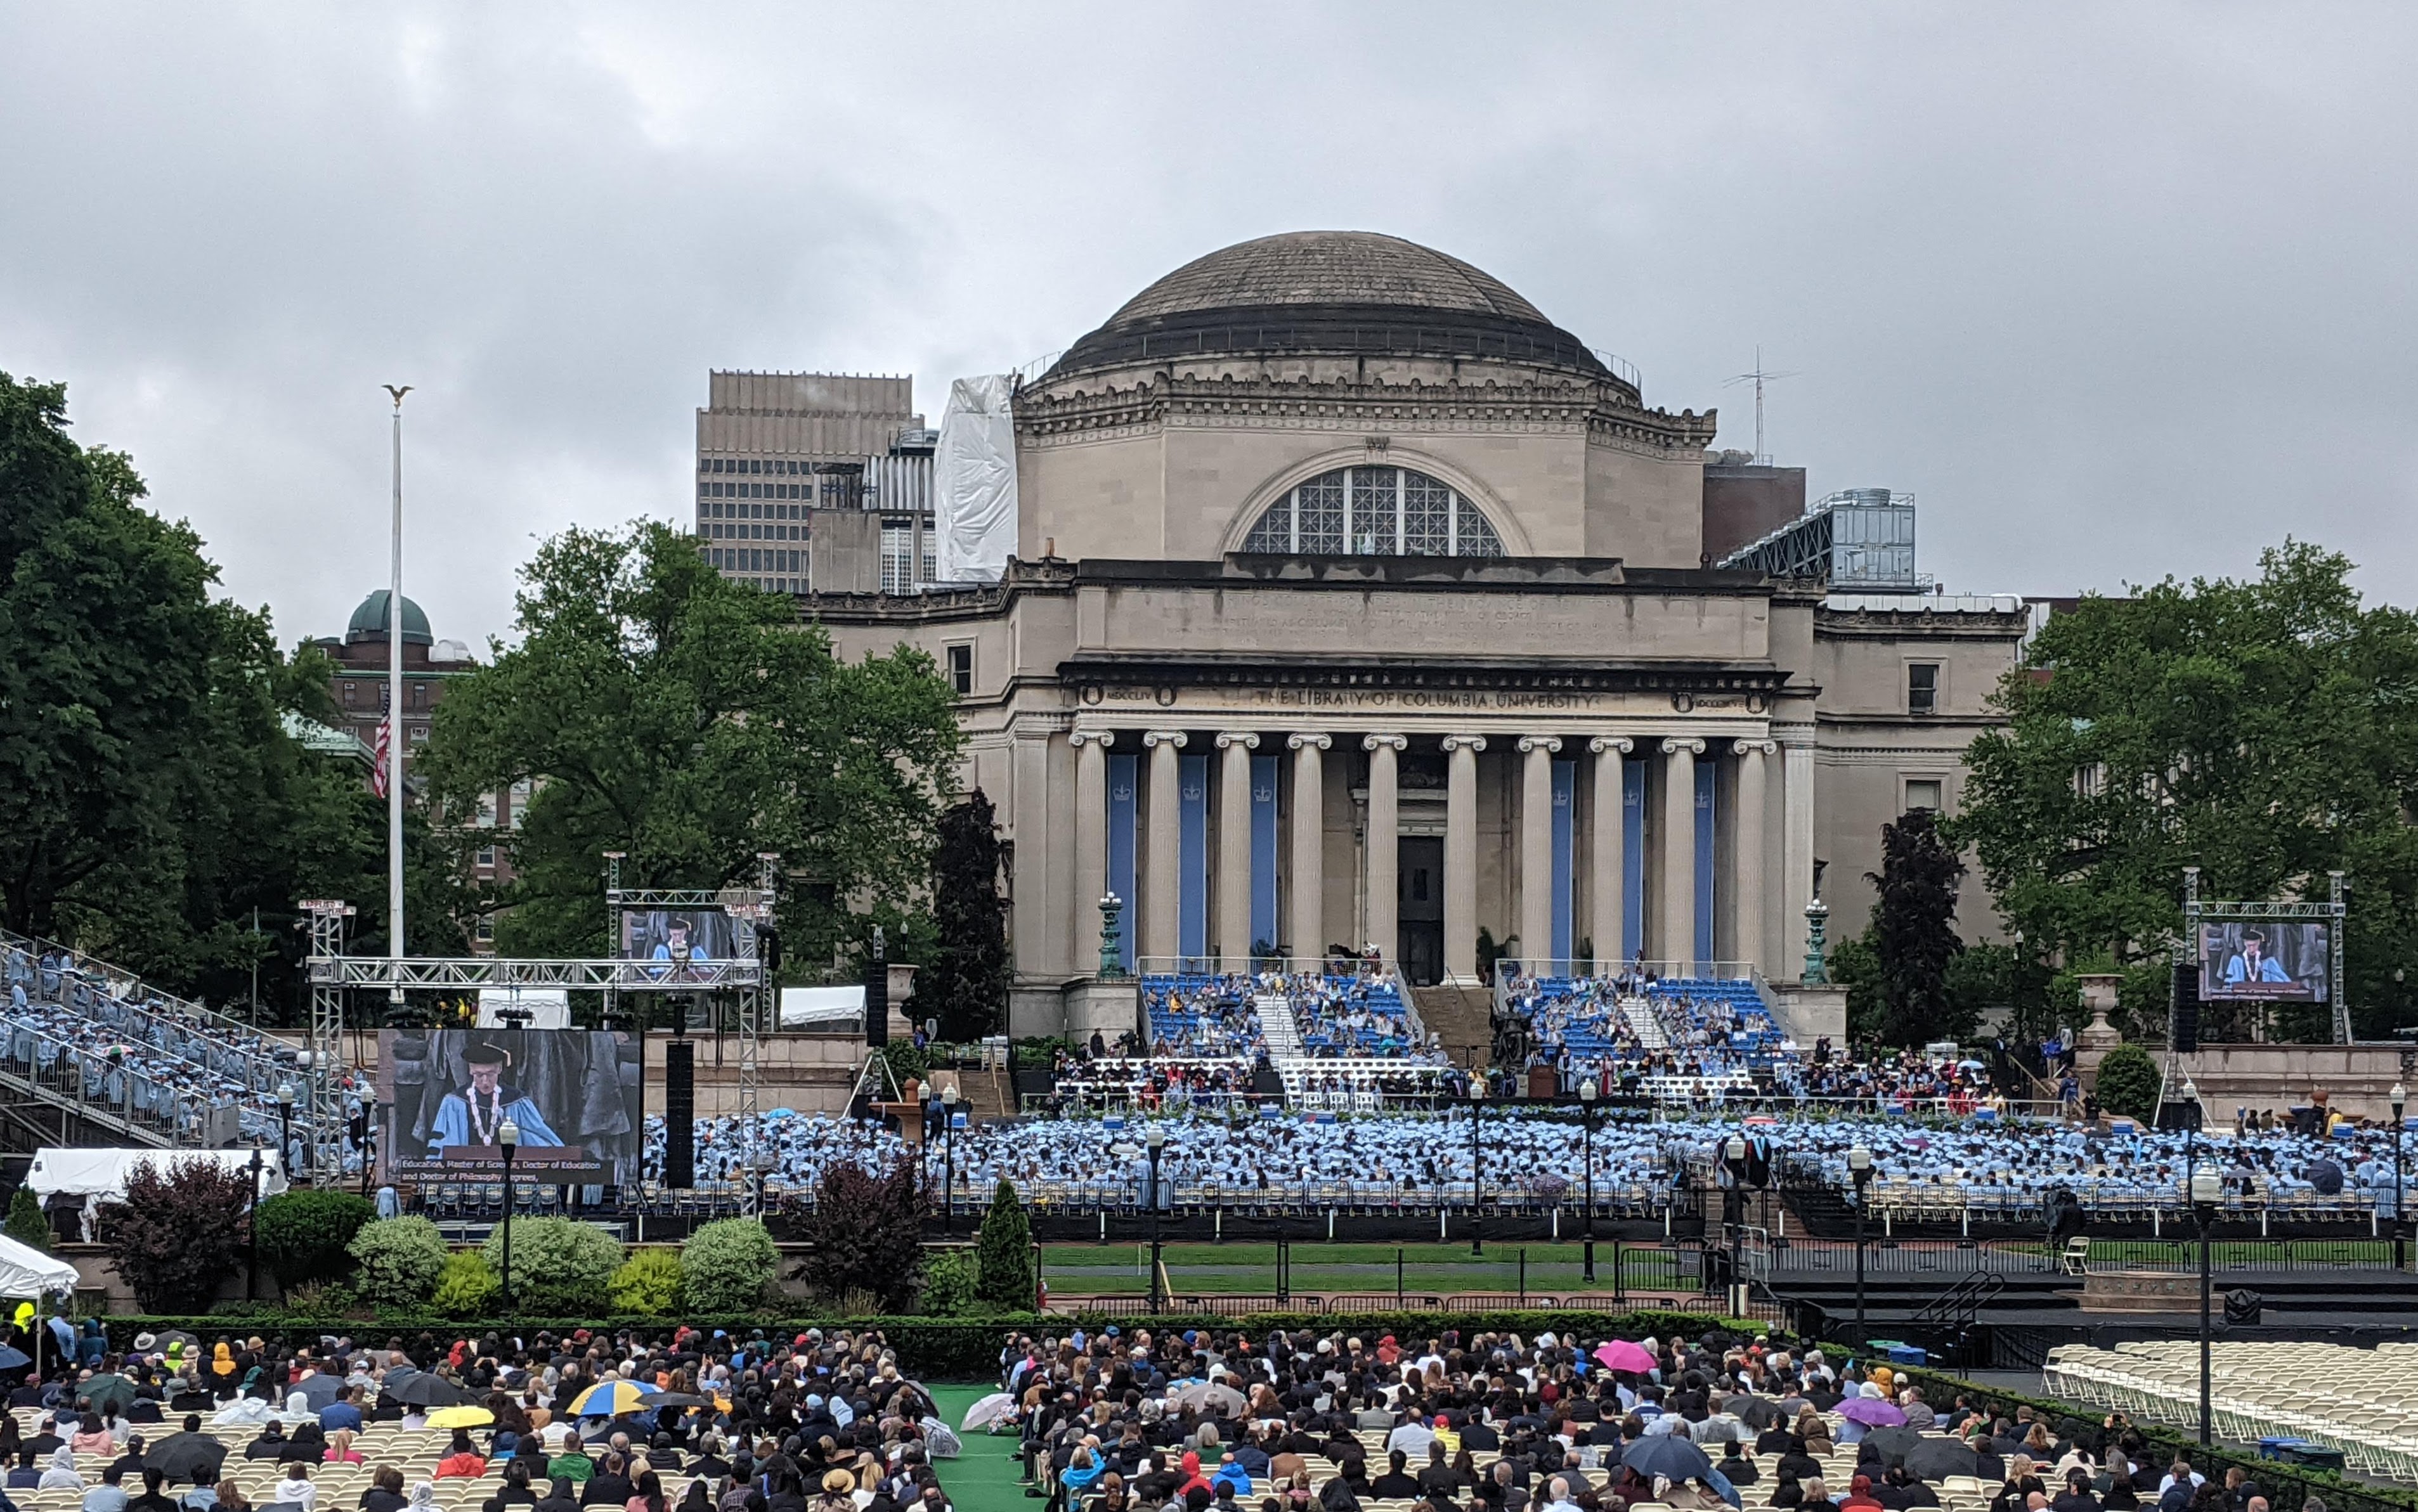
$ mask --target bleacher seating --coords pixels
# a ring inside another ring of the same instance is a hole
[[[1253,1001],[1254,979],[1238,973],[1177,972],[1145,974],[1140,982],[1142,1003],[1147,1018],[1153,1054],[1247,1059],[1259,1051],[1263,1036]]]

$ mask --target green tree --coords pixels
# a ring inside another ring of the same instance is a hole
[[[907,649],[844,664],[819,625],[798,623],[791,602],[721,577],[686,535],[643,522],[619,533],[573,529],[545,542],[521,575],[513,647],[497,645],[491,664],[460,680],[436,712],[426,771],[449,810],[524,778],[538,785],[524,823],[503,837],[515,875],[497,926],[497,947],[507,954],[589,955],[605,951],[602,852],[620,850],[625,887],[704,887],[753,882],[762,850],[814,884],[784,893],[779,919],[792,958],[828,958],[835,942],[880,921],[896,927],[921,886],[960,744],[950,690],[923,653]],[[884,899],[863,920],[844,911],[851,895]]]
[[[797,1214],[793,1228],[810,1246],[801,1273],[834,1304],[844,1303],[852,1292],[869,1293],[885,1311],[904,1312],[920,1292],[922,1259],[921,1229],[928,1208],[917,1168],[903,1158],[884,1171],[871,1171],[850,1161],[825,1168],[812,1207]]]
[[[980,1302],[1013,1310],[1029,1310],[1035,1306],[1037,1291],[1028,1215],[1012,1184],[1002,1178],[995,1187],[994,1200],[981,1226],[977,1241],[975,1295]]]
[[[262,1201],[257,1215],[259,1251],[264,1264],[283,1290],[310,1281],[333,1281],[351,1267],[349,1246],[362,1228],[376,1217],[375,1203],[357,1194],[329,1189],[293,1189]]]
[[[914,996],[916,1013],[937,1016],[942,1040],[963,1045],[1002,1028],[1010,979],[1003,903],[998,887],[1001,853],[993,806],[978,787],[941,816],[932,861],[931,890],[938,939],[929,962],[919,976]]]
[[[0,1228],[9,1237],[47,1254],[52,1245],[53,1232],[38,1199],[29,1186],[20,1185],[11,1197],[5,1225]]]
[[[2127,1043],[2110,1049],[2098,1066],[2095,1093],[2099,1106],[2106,1111],[2146,1121],[2154,1120],[2161,1088],[2161,1076],[2155,1060],[2144,1047]]]
[[[1881,1013],[1875,1031],[1881,1044],[1897,1046],[1915,1046],[1935,1038],[1961,1038],[1972,1029],[1971,1019],[1956,1012],[1948,989],[1949,972],[1963,946],[1953,928],[1963,863],[1943,842],[1932,813],[1916,809],[1883,826],[1882,870],[1866,876],[1878,891],[1869,935],[1877,971]]]
[[[2091,598],[2048,620],[1994,698],[2007,723],[1971,746],[1963,813],[1949,826],[1951,842],[1974,848],[2000,909],[2041,955],[2075,961],[2106,955],[2121,968],[2164,958],[2179,928],[2183,867],[2202,867],[2202,894],[2217,898],[2323,897],[2329,869],[2346,871],[2350,884],[2346,954],[2363,1037],[2418,1020],[2418,833],[2405,819],[2418,790],[2418,618],[2396,606],[2366,604],[2349,583],[2348,558],[2290,541],[2263,553],[2256,580],[2165,580],[2121,599]],[[2278,1025],[2284,1031],[2325,1035],[2321,1012]]]
[[[680,1266],[691,1309],[702,1313],[742,1313],[765,1306],[778,1275],[778,1252],[766,1226],[757,1219],[734,1218],[712,1221],[695,1230],[680,1253]]]
[[[135,1294],[139,1306],[151,1312],[199,1313],[207,1309],[222,1285],[236,1273],[245,1236],[244,1212],[253,1195],[251,1175],[197,1157],[175,1158],[163,1153],[160,1163],[140,1162],[127,1174],[125,1201],[103,1204],[99,1214],[99,1240],[111,1263]]]

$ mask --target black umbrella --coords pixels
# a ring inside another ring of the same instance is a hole
[[[391,1389],[392,1397],[399,1403],[432,1408],[464,1405],[476,1405],[480,1398],[439,1375],[428,1372],[416,1372],[399,1387]]]
[[[97,1410],[114,1402],[122,1406],[132,1401],[136,1394],[134,1384],[124,1376],[114,1372],[104,1372],[93,1376],[74,1388],[76,1396],[89,1401]]]
[[[230,1449],[213,1436],[197,1432],[181,1432],[168,1436],[146,1451],[145,1468],[161,1471],[170,1482],[186,1481],[197,1486],[212,1484],[221,1479],[221,1468]]]
[[[1750,1427],[1759,1430],[1783,1419],[1785,1415],[1778,1404],[1768,1398],[1742,1397],[1731,1398],[1729,1409]]]
[[[1867,1444],[1887,1462],[1900,1459],[1923,1440],[1919,1430],[1902,1427],[1891,1426],[1875,1428],[1866,1433],[1862,1442]]]
[[[1905,1452],[1905,1466],[1910,1474],[1923,1480],[1938,1481],[1951,1475],[1976,1475],[1979,1472],[1979,1458],[1973,1450],[1953,1440],[1922,1436],[1920,1441]]]
[[[287,1387],[283,1395],[289,1397],[296,1392],[302,1394],[309,1406],[314,1412],[325,1408],[333,1402],[344,1382],[336,1377],[320,1373]]]
[[[1623,1453],[1621,1463],[1645,1476],[1666,1476],[1676,1484],[1710,1474],[1711,1461],[1702,1449],[1686,1438],[1675,1433],[1649,1435],[1630,1444]]]
[[[708,1405],[708,1398],[687,1394],[672,1392],[660,1392],[646,1397],[645,1410],[680,1409]]]

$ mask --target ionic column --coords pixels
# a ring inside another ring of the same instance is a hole
[[[1615,971],[1621,958],[1624,912],[1624,826],[1623,759],[1635,744],[1630,737],[1599,735],[1589,739],[1588,749],[1595,758],[1590,850],[1591,930],[1596,971]]]
[[[1543,962],[1552,958],[1552,756],[1562,748],[1559,737],[1522,736],[1516,745],[1523,756],[1521,841],[1522,908],[1521,955],[1524,963]]]
[[[1178,754],[1188,739],[1184,732],[1150,731],[1143,736],[1143,744],[1151,753],[1147,819],[1147,856],[1141,911],[1142,927],[1140,955],[1170,958],[1177,955],[1180,939],[1180,784]]]
[[[1216,903],[1217,913],[1217,949],[1224,970],[1248,970],[1250,945],[1251,851],[1250,798],[1250,754],[1260,742],[1257,733],[1219,732],[1215,741],[1222,755],[1219,795],[1219,857]]]
[[[1691,971],[1695,955],[1694,757],[1706,751],[1706,741],[1695,738],[1670,738],[1660,743],[1666,759],[1662,831],[1661,905],[1661,937],[1658,950],[1664,960],[1676,963],[1683,973]]]
[[[1801,973],[1805,924],[1804,909],[1813,897],[1815,836],[1814,802],[1814,749],[1810,738],[1797,741],[1783,741],[1783,880],[1778,893],[1781,915],[1778,931],[1783,943],[1776,961],[1783,974],[1793,979]]]
[[[1075,830],[1075,883],[1072,963],[1078,974],[1087,974],[1095,968],[1098,955],[1099,902],[1107,890],[1105,752],[1113,742],[1115,732],[1075,730],[1067,738],[1076,750]],[[1124,920],[1130,926],[1130,899]]]
[[[1332,745],[1327,734],[1298,732],[1287,736],[1287,746],[1293,754],[1293,788],[1288,947],[1293,955],[1308,963],[1323,958],[1327,942],[1324,936],[1324,883],[1323,753]]]
[[[1733,863],[1734,932],[1738,955],[1753,968],[1769,975],[1767,904],[1767,860],[1769,837],[1767,832],[1767,759],[1779,749],[1770,740],[1740,740],[1735,743],[1739,761],[1737,781],[1737,815],[1733,826]]]
[[[1447,756],[1446,828],[1444,865],[1446,978],[1450,985],[1466,986],[1478,985],[1476,959],[1477,834],[1476,755],[1486,748],[1486,737],[1479,735],[1446,735],[1441,743]]]
[[[1367,932],[1385,960],[1392,961],[1398,954],[1399,862],[1398,754],[1408,744],[1405,736],[1374,733],[1364,737],[1363,745],[1370,754],[1366,839]]]

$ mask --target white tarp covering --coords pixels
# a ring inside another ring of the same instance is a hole
[[[480,988],[477,1028],[565,1029],[571,1026],[568,988],[515,987]],[[508,1023],[497,1012],[505,1008],[528,1012],[531,1016],[523,1023]]]
[[[220,1150],[81,1149],[44,1147],[37,1151],[25,1181],[38,1196],[46,1199],[59,1192],[86,1198],[87,1212],[96,1203],[125,1199],[127,1176],[137,1166],[148,1162],[164,1173],[178,1163],[197,1159],[212,1160],[228,1170],[248,1176],[253,1152],[250,1148]],[[285,1191],[288,1185],[278,1151],[267,1148],[260,1153],[264,1167],[260,1194],[265,1198]]]
[[[820,987],[785,987],[780,990],[778,1022],[781,1029],[862,1020],[865,1009],[865,988],[862,985]]]
[[[0,1234],[0,1298],[34,1298],[49,1294],[72,1293],[81,1281],[80,1272],[73,1266],[11,1238]]]
[[[934,461],[934,498],[938,579],[942,582],[995,582],[1002,576],[1007,558],[1016,550],[1018,516],[1015,430],[1012,410],[1013,379],[1003,374],[956,379],[939,430]]]

